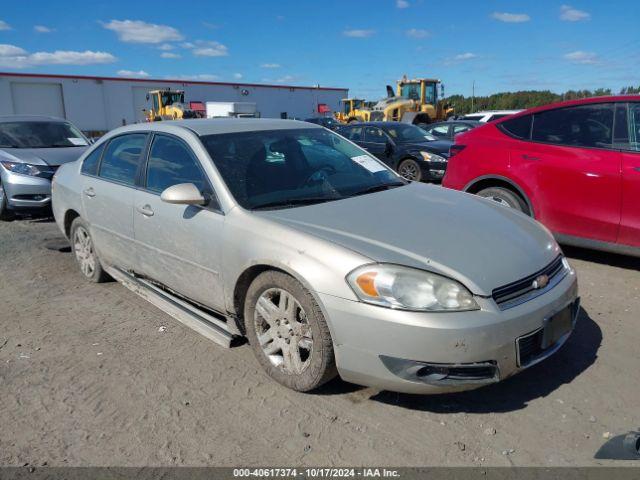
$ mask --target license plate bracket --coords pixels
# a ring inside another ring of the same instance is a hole
[[[543,351],[558,342],[561,338],[572,330],[573,324],[573,310],[571,304],[545,320],[544,325],[542,342],[541,347]]]

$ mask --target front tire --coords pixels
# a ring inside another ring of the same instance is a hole
[[[73,253],[84,277],[95,283],[102,283],[107,281],[111,278],[104,270],[96,253],[91,236],[89,232],[89,228],[81,218],[77,217],[72,223],[70,230],[70,239]]]
[[[252,282],[247,293],[244,308],[244,317],[245,331],[256,358],[268,375],[279,383],[296,391],[305,392],[313,390],[337,376],[332,339],[323,313],[312,295],[297,281],[285,273],[274,271],[268,271],[261,274]]]
[[[409,180],[419,182],[422,180],[422,172],[420,166],[416,160],[410,158],[401,161],[399,165],[397,170],[400,175]]]
[[[3,186],[0,180],[0,221],[12,221],[16,216],[8,209],[7,204],[6,193]]]
[[[508,189],[500,187],[491,187],[479,191],[477,194],[478,196],[492,200],[501,205],[506,207],[511,208],[526,214],[529,215],[529,209],[525,201],[519,195]]]

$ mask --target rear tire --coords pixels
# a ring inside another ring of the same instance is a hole
[[[0,221],[10,221],[14,220],[15,216],[13,212],[8,209],[7,204],[6,193],[3,186],[0,180]]]
[[[502,187],[490,187],[477,192],[478,196],[492,200],[501,205],[507,207],[512,208],[525,214],[530,215],[529,209],[526,203],[522,197],[512,191]]]
[[[397,170],[400,175],[409,180],[419,182],[422,180],[422,172],[420,166],[416,160],[410,158],[408,159],[402,160],[398,166]]]
[[[102,283],[110,280],[110,276],[103,269],[94,247],[93,241],[89,232],[89,228],[85,222],[78,216],[71,224],[70,233],[70,240],[72,251],[83,275],[87,279],[95,283]]]
[[[279,383],[291,389],[302,392],[312,391],[337,376],[332,339],[323,313],[312,295],[297,281],[285,273],[274,271],[268,271],[261,274],[252,282],[247,293],[244,308],[244,319],[245,331],[256,358],[268,375]]]

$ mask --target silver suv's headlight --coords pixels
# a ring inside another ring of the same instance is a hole
[[[347,281],[358,297],[363,302],[396,309],[420,311],[456,311],[475,310],[479,308],[470,291],[457,281],[429,272],[413,268],[389,264],[374,264],[359,267],[347,276]]]
[[[2,161],[1,164],[8,170],[12,172],[24,175],[37,176],[41,173],[37,166],[25,163],[18,162]]]

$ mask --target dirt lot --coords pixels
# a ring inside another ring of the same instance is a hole
[[[55,224],[46,220],[22,220],[0,225],[0,465],[150,465],[438,465],[640,465],[640,461],[600,460],[593,457],[609,436],[616,437],[640,426],[638,362],[640,358],[640,260],[578,250],[566,250],[579,274],[583,307],[575,335],[555,357],[501,384],[463,394],[428,397],[401,395],[351,385],[337,380],[315,395],[298,394],[280,387],[262,374],[247,345],[225,350],[194,333],[116,283],[97,285],[84,282],[65,246]]]

